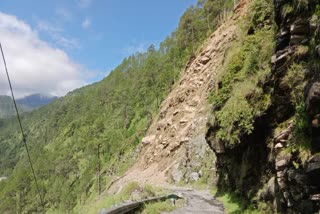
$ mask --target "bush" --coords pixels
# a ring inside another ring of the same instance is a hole
[[[250,134],[253,129],[253,120],[254,116],[252,107],[247,102],[244,97],[231,97],[227,102],[225,106],[219,111],[217,115],[220,126],[221,127],[217,134],[218,138],[222,140],[231,144],[238,143],[240,142],[239,136],[243,134]]]

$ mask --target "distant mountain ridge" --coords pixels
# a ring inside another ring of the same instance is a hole
[[[41,107],[42,106],[46,105],[57,99],[59,97],[47,95],[43,95],[38,93],[39,94],[33,94],[17,100],[17,103],[24,106],[32,108],[32,109]]]
[[[17,105],[20,112],[27,112],[46,105],[58,98],[59,97],[54,96],[50,96],[44,95],[37,93],[39,94],[34,94],[18,99],[17,100]],[[0,118],[6,118],[11,116],[15,114],[15,112],[13,102],[11,97],[9,96],[4,95],[0,95]]]

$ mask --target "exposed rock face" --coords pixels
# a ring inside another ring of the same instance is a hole
[[[275,52],[271,60],[272,71],[265,84],[265,88],[271,87],[273,91],[271,99],[272,105],[262,116],[255,119],[253,134],[244,137],[238,145],[225,147],[215,136],[216,128],[214,124],[209,128],[206,138],[211,148],[217,156],[217,170],[219,175],[218,188],[225,189],[235,192],[248,202],[255,203],[262,200],[275,212],[292,213],[313,213],[319,211],[320,205],[320,84],[319,65],[311,65],[311,58],[320,57],[320,49],[317,45],[314,51],[307,51],[303,57],[298,56],[298,49],[303,46],[312,49],[311,41],[318,43],[320,38],[319,34],[320,30],[318,18],[314,16],[315,4],[320,2],[312,0],[303,2],[307,4],[303,9],[297,9],[296,1],[284,0],[274,0],[275,20],[279,30],[277,34]],[[288,85],[283,80],[288,73],[291,64],[303,62],[313,71],[300,71],[306,73],[305,82],[305,105],[311,131],[311,152],[307,155],[312,157],[302,160],[298,150],[290,152],[287,148],[291,145],[295,127],[294,122],[290,121],[296,112],[295,105],[289,100],[293,93]],[[294,7],[294,11],[287,14],[283,13],[285,7]],[[316,33],[318,36],[313,37]]]
[[[174,88],[160,106],[160,112],[147,131],[147,135],[142,141],[142,152],[143,156],[139,161],[138,165],[142,166],[146,169],[152,165],[157,164],[160,171],[168,171],[169,176],[175,183],[183,180],[187,182],[198,180],[201,176],[201,164],[202,160],[206,161],[214,156],[205,140],[205,136],[208,112],[210,107],[208,103],[208,98],[209,94],[216,85],[217,73],[222,65],[228,47],[237,37],[237,19],[242,16],[245,4],[243,8],[238,10],[226,24],[222,26],[208,39],[207,43],[198,55],[189,61],[184,72]]]
[[[276,179],[276,184],[279,193],[264,201],[270,201],[273,205],[275,211],[294,213],[312,213],[319,210],[319,203],[318,196],[320,192],[320,185],[319,156],[315,155],[303,163],[296,152],[288,153],[284,152],[292,136],[294,130],[294,126],[291,121],[287,128],[279,132],[273,139],[274,150],[268,155],[276,161],[274,167],[270,165],[270,171],[275,169]],[[314,1],[309,1],[308,6],[301,11],[297,11],[293,14],[286,16],[282,16],[283,7],[288,6],[295,7],[294,2],[287,0],[274,0],[275,8],[276,22],[281,30],[277,36],[276,52],[272,62],[272,69],[274,85],[273,105],[278,106],[273,114],[277,116],[277,122],[281,123],[294,114],[292,111],[279,114],[277,109],[289,109],[291,104],[284,99],[280,99],[276,97],[290,97],[290,90],[279,83],[288,70],[291,64],[299,62],[299,58],[291,57],[296,55],[296,47],[300,45],[309,45],[312,36],[317,27],[313,26],[311,21],[314,8]],[[318,115],[320,112],[320,84],[312,77],[308,80],[312,82],[306,89],[306,108],[312,128],[312,152],[316,153],[320,151],[320,140],[320,131],[318,128]],[[310,56],[308,58],[302,59],[308,63]]]

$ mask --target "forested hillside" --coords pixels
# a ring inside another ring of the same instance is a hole
[[[16,119],[0,120],[0,175],[8,177],[6,181],[0,182],[0,213],[24,213],[48,211],[57,212],[71,212],[75,206],[83,204],[90,195],[97,193],[97,173],[98,151],[101,155],[102,171],[101,169],[102,189],[106,188],[107,183],[113,176],[120,175],[132,164],[132,160],[135,156],[135,149],[158,111],[161,102],[174,85],[179,77],[180,72],[197,51],[205,38],[218,27],[221,11],[225,8],[233,7],[233,1],[200,0],[196,6],[191,6],[182,16],[177,30],[161,43],[158,50],[152,44],[145,53],[137,53],[127,58],[102,81],[74,91],[48,105],[30,113],[23,115],[22,120],[35,169],[44,203],[40,201],[27,159]]]
[[[0,118],[6,118],[10,117],[15,114],[15,111],[12,98],[8,96],[1,95],[0,98]],[[19,111],[22,112],[30,110],[30,108],[22,106],[23,105],[18,105]]]
[[[19,110],[20,113],[31,111],[35,109],[48,104],[58,98],[54,96],[44,96],[40,94],[34,94],[21,98],[17,99],[17,106]],[[3,95],[0,95],[0,118],[7,118],[11,117],[16,114],[13,101],[11,97]]]

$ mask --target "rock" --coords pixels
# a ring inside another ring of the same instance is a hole
[[[7,177],[0,177],[0,182],[8,179]]]
[[[270,179],[267,184],[267,188],[268,194],[274,198],[276,193],[276,182],[275,177],[274,177],[270,178]]]
[[[185,137],[180,140],[180,144],[183,143],[187,143],[191,140],[190,139],[189,137]]]
[[[277,143],[281,142],[279,143],[287,141],[289,137],[292,132],[293,128],[293,123],[292,125],[291,121],[287,129],[284,130],[279,133],[274,139],[275,142]]]
[[[320,114],[318,114],[315,116],[314,117],[312,120],[312,125],[313,127],[317,127],[317,129],[320,125]]]
[[[283,171],[278,171],[277,174],[277,178],[280,178],[285,177],[285,172]]]
[[[188,118],[183,118],[180,120],[180,124],[184,124],[188,123]]]
[[[283,190],[287,188],[287,184],[285,178],[281,177],[283,178],[277,178],[277,182],[280,189],[281,190]]]
[[[145,145],[152,144],[150,143],[154,142],[156,136],[154,135],[149,135],[151,136],[147,136],[142,139],[142,144]]]
[[[290,198],[290,193],[286,191],[283,193],[284,198],[287,200]]]
[[[276,51],[282,50],[288,46],[290,42],[290,35],[289,30],[285,29],[282,29],[278,35],[277,34],[276,41]]]
[[[295,171],[292,169],[291,169],[287,171],[287,176],[289,181],[291,181],[295,179],[295,175],[296,175]]]
[[[308,95],[306,101],[306,106],[308,114],[312,117],[320,113],[320,82],[314,82],[309,90]]]
[[[287,166],[289,161],[286,159],[282,159],[276,162],[276,170],[278,171],[282,170]]]
[[[317,29],[317,25],[318,19],[317,15],[313,15],[310,20],[309,24],[311,32],[312,31],[313,32]]]
[[[284,147],[282,143],[277,143],[274,148],[276,149],[280,149]]]
[[[298,184],[303,185],[305,184],[307,180],[307,176],[305,175],[300,174],[296,174],[294,178],[294,179]]]
[[[309,164],[311,162],[320,162],[320,155],[314,155],[312,156],[308,159]]]
[[[278,55],[274,61],[274,63],[275,67],[279,68],[283,66],[287,61],[290,54],[288,53],[290,52],[285,51],[287,52],[285,52],[279,56]]]
[[[314,163],[310,163],[308,164],[306,172],[309,173],[313,173],[317,171],[319,171],[320,173],[320,162],[316,162]]]
[[[287,201],[287,205],[288,207],[292,207],[294,205],[291,199],[288,199]]]
[[[202,56],[199,60],[200,63],[204,65],[208,63],[209,62],[211,58],[207,56]]]
[[[320,58],[320,45],[319,45],[315,47],[315,52],[317,57]]]
[[[290,25],[290,31],[291,35],[307,35],[309,32],[309,26],[304,20],[300,19],[294,22],[294,23]]]
[[[179,169],[179,165],[175,165],[172,169],[171,173],[171,177],[174,183],[178,183],[182,180],[183,176],[183,174],[181,170]]]
[[[295,45],[303,43],[307,38],[305,35],[291,35],[290,39],[290,43],[291,45]]]
[[[314,201],[320,201],[320,194],[313,194],[315,195],[311,195],[310,199]]]
[[[225,148],[224,143],[220,140],[216,138],[210,140],[210,144],[209,144],[211,148],[216,152],[214,153],[221,154],[225,153]]]
[[[191,181],[195,181],[199,180],[200,176],[198,172],[194,172],[190,173],[189,177]]]

